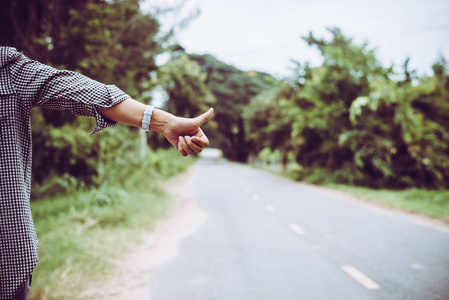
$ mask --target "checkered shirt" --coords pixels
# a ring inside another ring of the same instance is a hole
[[[90,79],[78,73],[64,70],[58,70],[35,61],[29,59],[21,53],[10,47],[0,47],[0,300],[11,299],[22,286],[27,278],[32,272],[37,263],[38,241],[35,230],[30,209],[31,163],[31,143],[30,110],[37,106],[58,110],[69,110],[76,115],[92,116],[96,118],[96,127],[92,134],[117,123],[103,118],[95,107],[111,107],[128,98],[126,94],[113,85],[105,85]]]

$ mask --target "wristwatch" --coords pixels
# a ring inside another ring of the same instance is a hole
[[[148,105],[146,105],[143,118],[142,121],[142,126],[141,128],[146,131],[150,131],[149,126],[150,128],[151,119],[154,108],[154,106]]]

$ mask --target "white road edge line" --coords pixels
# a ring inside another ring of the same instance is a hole
[[[303,235],[305,232],[305,230],[299,226],[295,224],[290,224],[289,226],[291,230],[295,232],[295,233],[299,235]]]
[[[267,205],[265,208],[267,211],[272,213],[276,210],[275,209],[273,206]]]
[[[342,270],[345,272],[355,280],[365,287],[367,289],[380,289],[380,286],[365,275],[354,267],[353,266],[345,265],[346,266],[342,266]]]

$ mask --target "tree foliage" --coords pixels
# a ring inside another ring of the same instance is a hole
[[[251,138],[259,146],[253,149],[256,153],[265,147],[282,151],[286,158],[288,153],[294,154],[296,162],[303,167],[297,176],[301,178],[323,169],[338,182],[371,186],[400,188],[412,186],[438,188],[449,186],[449,151],[448,147],[449,81],[446,62],[442,57],[433,67],[434,73],[432,77],[418,77],[408,69],[408,60],[404,64],[402,75],[394,73],[392,68],[384,68],[376,59],[373,51],[366,45],[356,45],[342,34],[339,29],[330,29],[331,40],[318,39],[312,33],[303,39],[311,46],[317,47],[323,58],[322,65],[315,68],[297,63],[294,80],[278,85],[277,90],[254,97],[245,113],[247,128]]]
[[[216,102],[215,98],[208,88],[205,82],[207,77],[206,73],[202,72],[200,65],[190,59],[184,52],[176,55],[168,62],[159,69],[159,82],[169,96],[165,104],[165,108],[172,113],[179,116],[188,117],[192,117],[196,116],[210,108]]]
[[[201,66],[196,62],[192,60],[184,53],[183,49],[179,49],[175,48],[171,53],[171,58],[163,65],[158,70],[157,75],[154,79],[155,85],[158,85],[159,91],[164,91],[166,98],[163,108],[172,114],[183,117],[195,117],[206,111],[216,103],[216,99],[209,89],[206,84],[206,74],[201,70]],[[159,135],[148,136],[149,144],[156,147],[172,147],[164,137]],[[216,128],[216,124],[213,119],[202,126],[204,130],[208,132]]]
[[[208,55],[197,55],[191,54],[190,58],[201,66],[203,71],[207,74],[206,83],[208,87],[217,100],[214,106],[215,111],[214,120],[218,123],[217,131],[211,133],[212,144],[222,149],[225,157],[235,161],[246,162],[251,149],[251,143],[246,136],[243,114],[244,109],[248,104],[251,98],[273,85],[274,80],[270,75],[253,71],[245,72],[218,60],[212,56]]]
[[[159,36],[159,23],[156,17],[142,12],[138,0],[122,1],[89,0],[59,1],[35,0],[37,1],[3,1],[0,13],[0,44],[14,47],[22,51],[31,58],[56,67],[78,71],[100,82],[117,85],[135,99],[149,102],[149,95],[143,92],[151,89],[155,82],[151,80],[151,72],[157,70],[155,56],[163,52],[164,48]],[[102,165],[109,163],[112,156],[123,156],[127,151],[138,152],[140,147],[130,148],[122,142],[111,148],[107,146],[112,142],[104,139],[111,139],[116,142],[130,140],[135,141],[137,147],[139,142],[137,130],[125,127],[114,129],[114,135],[100,133],[94,138],[88,138],[87,134],[94,127],[92,119],[77,118],[69,113],[47,110],[33,110],[32,119],[33,141],[33,183],[42,184],[46,181],[55,182],[61,177],[66,181],[71,179],[76,184],[97,184],[103,180]]]

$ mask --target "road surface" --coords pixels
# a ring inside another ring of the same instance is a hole
[[[208,218],[195,232],[181,241],[176,257],[159,266],[154,275],[151,300],[262,300],[266,299],[287,300],[362,300],[366,299],[417,300],[449,300],[449,231],[424,224],[417,218],[375,207],[285,179],[247,166],[211,159],[203,159],[196,167],[196,173],[192,190],[198,206],[207,213]]]

